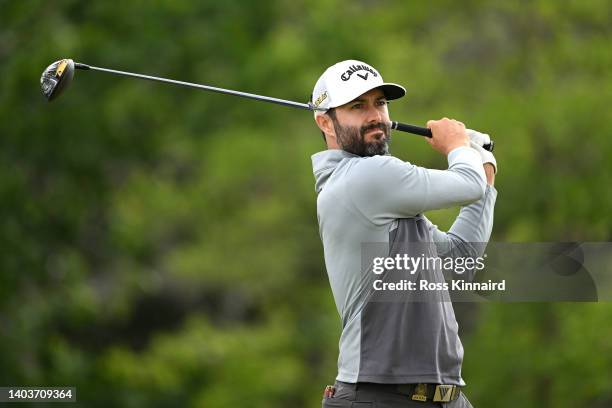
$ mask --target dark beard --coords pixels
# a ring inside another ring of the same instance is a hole
[[[346,151],[362,157],[369,157],[377,155],[385,155],[389,154],[389,145],[391,140],[390,133],[390,124],[380,123],[367,125],[360,128],[346,126],[342,126],[334,119],[334,127],[338,143],[341,148]],[[369,131],[374,129],[380,129],[384,135],[384,139],[366,143],[365,140],[365,134]]]

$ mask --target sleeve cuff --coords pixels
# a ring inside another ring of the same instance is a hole
[[[486,194],[490,194],[494,197],[492,198],[496,198],[498,193],[495,187],[487,183],[486,188]]]
[[[479,162],[481,162],[480,156],[478,152],[470,147],[465,146],[461,146],[454,149],[447,155],[447,159],[449,167],[456,162],[461,161],[471,161],[475,159]]]

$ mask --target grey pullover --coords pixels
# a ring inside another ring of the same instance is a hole
[[[342,150],[326,150],[312,156],[313,170],[316,182],[318,220],[328,276],[337,309],[342,321],[337,380],[345,382],[406,383],[432,383],[465,385],[461,375],[463,350],[453,309],[447,293],[443,301],[415,302],[373,302],[372,271],[363,260],[365,247],[371,243],[383,243],[389,256],[398,251],[410,252],[411,243],[431,243],[436,256],[480,256],[485,247],[470,243],[487,243],[493,226],[493,212],[497,191],[486,182],[483,166],[477,151],[467,147],[460,147],[448,153],[448,170],[438,170],[419,167],[391,156],[360,157]],[[448,233],[441,231],[422,214],[426,211],[463,205]],[[437,280],[445,279],[437,273]]]

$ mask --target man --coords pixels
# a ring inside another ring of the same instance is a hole
[[[471,407],[460,389],[466,385],[461,376],[463,353],[453,309],[446,290],[418,299],[411,295],[380,297],[375,287],[391,275],[374,284],[378,277],[372,273],[371,253],[379,251],[383,244],[383,254],[392,257],[397,254],[444,256],[481,256],[491,232],[496,191],[493,186],[496,164],[493,155],[469,141],[464,124],[447,118],[426,123],[434,135],[428,142],[432,148],[448,158],[448,170],[436,170],[419,167],[389,156],[390,124],[387,101],[403,97],[406,89],[398,85],[384,82],[379,72],[364,62],[348,60],[336,64],[326,70],[316,83],[311,102],[316,107],[315,120],[325,139],[327,149],[312,156],[317,194],[317,212],[328,277],[342,324],[336,384],[325,389],[323,407]],[[448,233],[442,232],[423,215],[424,211],[463,205]],[[445,280],[439,269],[421,269],[412,280],[430,278],[439,284]]]

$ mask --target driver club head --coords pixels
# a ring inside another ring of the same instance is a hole
[[[41,87],[43,95],[46,97],[48,101],[51,101],[58,97],[71,82],[73,78],[75,66],[72,59],[63,59],[53,63],[46,68],[41,77]]]

